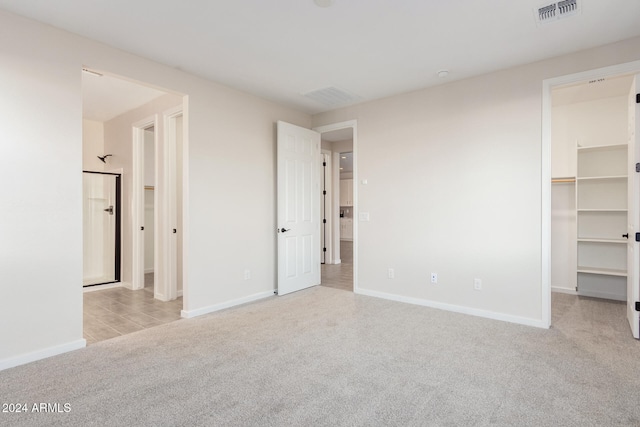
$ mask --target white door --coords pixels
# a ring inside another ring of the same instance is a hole
[[[640,179],[640,173],[636,173],[636,164],[640,162],[638,151],[640,145],[637,140],[640,135],[638,128],[640,124],[640,105],[637,98],[640,91],[640,73],[634,77],[629,95],[628,150],[629,173],[628,186],[628,255],[627,260],[628,264],[627,273],[627,316],[634,338],[640,338],[640,317],[635,305],[640,299],[640,250],[634,234],[639,231]]]
[[[278,294],[282,295],[316,285],[320,283],[320,168],[320,133],[280,121],[277,124],[277,218],[278,262]]]

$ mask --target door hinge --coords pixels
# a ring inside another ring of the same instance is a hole
[[[327,222],[327,220],[325,219],[323,219],[323,223],[326,224]]]
[[[323,195],[326,195],[327,193],[325,189],[323,192]]]
[[[324,249],[323,247],[323,252],[326,252],[327,251],[326,246]]]
[[[325,162],[323,162],[323,166],[326,167],[327,165],[327,163]]]
[[[636,311],[640,311],[640,302],[635,302],[635,309]]]

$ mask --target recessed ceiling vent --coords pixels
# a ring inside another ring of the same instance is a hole
[[[562,1],[556,2],[544,5],[534,9],[535,18],[538,25],[544,24],[566,18],[578,15],[581,11],[579,0],[564,0]]]
[[[347,104],[358,101],[361,99],[360,97],[349,93],[335,87],[329,87],[308,92],[302,95],[317,102],[330,107],[334,107]]]

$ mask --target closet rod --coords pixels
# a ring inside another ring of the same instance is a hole
[[[552,178],[551,182],[554,183],[573,183],[577,180],[574,178]]]

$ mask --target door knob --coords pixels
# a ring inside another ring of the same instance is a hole
[[[112,206],[107,207],[109,208],[103,209],[103,211],[107,212],[111,215],[115,214],[114,213],[114,207]]]
[[[628,233],[627,233],[625,234],[624,234],[621,236],[628,239],[629,235]]]
[[[284,233],[288,231],[290,231],[290,229],[285,229],[284,227],[280,229],[279,228],[278,232]]]

